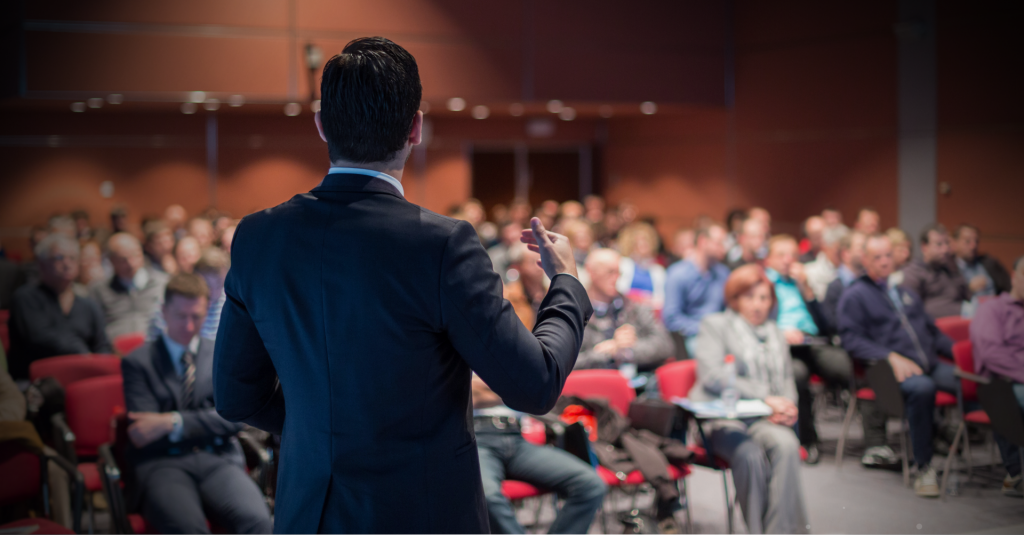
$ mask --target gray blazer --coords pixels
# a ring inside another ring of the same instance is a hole
[[[776,342],[767,346],[772,349],[767,354],[773,366],[782,373],[771,374],[770,378],[758,377],[753,360],[756,346],[750,333],[738,332],[735,326],[743,320],[734,311],[729,310],[709,315],[702,320],[699,333],[695,341],[694,357],[698,362],[696,383],[690,392],[690,399],[696,401],[707,401],[719,398],[724,385],[725,375],[725,356],[731,354],[735,356],[737,376],[736,386],[741,399],[762,399],[773,395],[785,397],[796,403],[797,395],[788,343],[773,320],[768,320],[764,328],[774,331],[773,336]]]

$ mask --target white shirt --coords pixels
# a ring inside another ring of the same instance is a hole
[[[401,181],[392,176],[382,172],[359,168],[343,167],[330,167],[328,174],[359,174],[374,177],[385,181],[395,187],[404,198],[404,189],[401,183]]]
[[[132,279],[128,280],[121,278],[120,280],[125,287],[139,291],[146,287],[150,278],[146,268],[139,268],[136,272]]]

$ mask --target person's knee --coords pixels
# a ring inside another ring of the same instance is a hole
[[[918,375],[905,379],[900,388],[909,401],[934,399],[937,391],[937,385],[928,375]]]
[[[603,500],[607,492],[607,486],[596,471],[588,470],[587,475],[580,478],[573,493],[578,495],[580,501],[588,502],[596,504],[600,504]]]
[[[799,359],[793,358],[792,361],[792,369],[795,382],[799,385],[805,384],[809,381],[810,373],[806,363]]]
[[[781,457],[799,459],[800,455],[800,442],[797,436],[788,428],[780,428],[772,432],[772,445],[773,455]]]
[[[753,440],[747,439],[740,443],[734,450],[733,454],[728,460],[729,464],[734,470],[749,471],[766,463],[766,456],[763,448]]]

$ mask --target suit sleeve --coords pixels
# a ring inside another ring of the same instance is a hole
[[[284,398],[276,370],[254,322],[241,298],[239,274],[237,270],[233,269],[228,272],[224,290],[226,298],[223,307],[216,341],[213,372],[215,406],[218,414],[229,422],[242,422],[275,434],[282,434],[285,415]]]
[[[161,412],[159,401],[156,397],[144,371],[140,368],[139,364],[130,358],[126,358],[121,361],[121,368],[126,409],[130,412]]]
[[[182,439],[186,440],[206,437],[225,436],[231,436],[236,434],[244,428],[243,424],[229,422],[220,416],[215,409],[207,409],[184,411],[178,411],[182,418]]]
[[[441,264],[440,283],[441,321],[454,348],[487,385],[512,409],[534,414],[544,414],[554,407],[567,377],[573,368],[580,349],[586,324],[593,311],[585,290],[576,278],[565,275],[555,276],[537,314],[537,320],[532,333],[519,320],[509,302],[503,298],[500,278],[492,270],[491,263],[471,225],[460,221],[450,230]]]
[[[862,294],[857,292],[846,291],[840,300],[838,309],[839,333],[843,348],[849,353],[852,358],[862,360],[881,360],[888,357],[890,350],[874,342],[866,328],[868,319]]]

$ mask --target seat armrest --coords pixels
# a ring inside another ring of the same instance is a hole
[[[954,375],[960,378],[975,382],[981,384],[988,384],[992,381],[989,378],[981,376],[980,375],[962,370],[959,368],[954,368]]]
[[[73,530],[77,533],[81,533],[81,518],[85,486],[84,477],[75,464],[60,456],[56,455],[49,455],[44,453],[42,456],[44,462],[52,462],[57,466],[67,473],[71,487],[72,511]]]
[[[67,424],[63,413],[56,413],[51,418],[51,423],[53,431],[54,447],[60,456],[69,461],[72,465],[76,465],[78,461],[75,451],[76,436]]]
[[[112,528],[115,533],[132,533],[128,519],[122,486],[122,475],[112,451],[112,444],[108,443],[101,445],[98,449],[98,456],[97,463],[103,489],[110,511]]]

